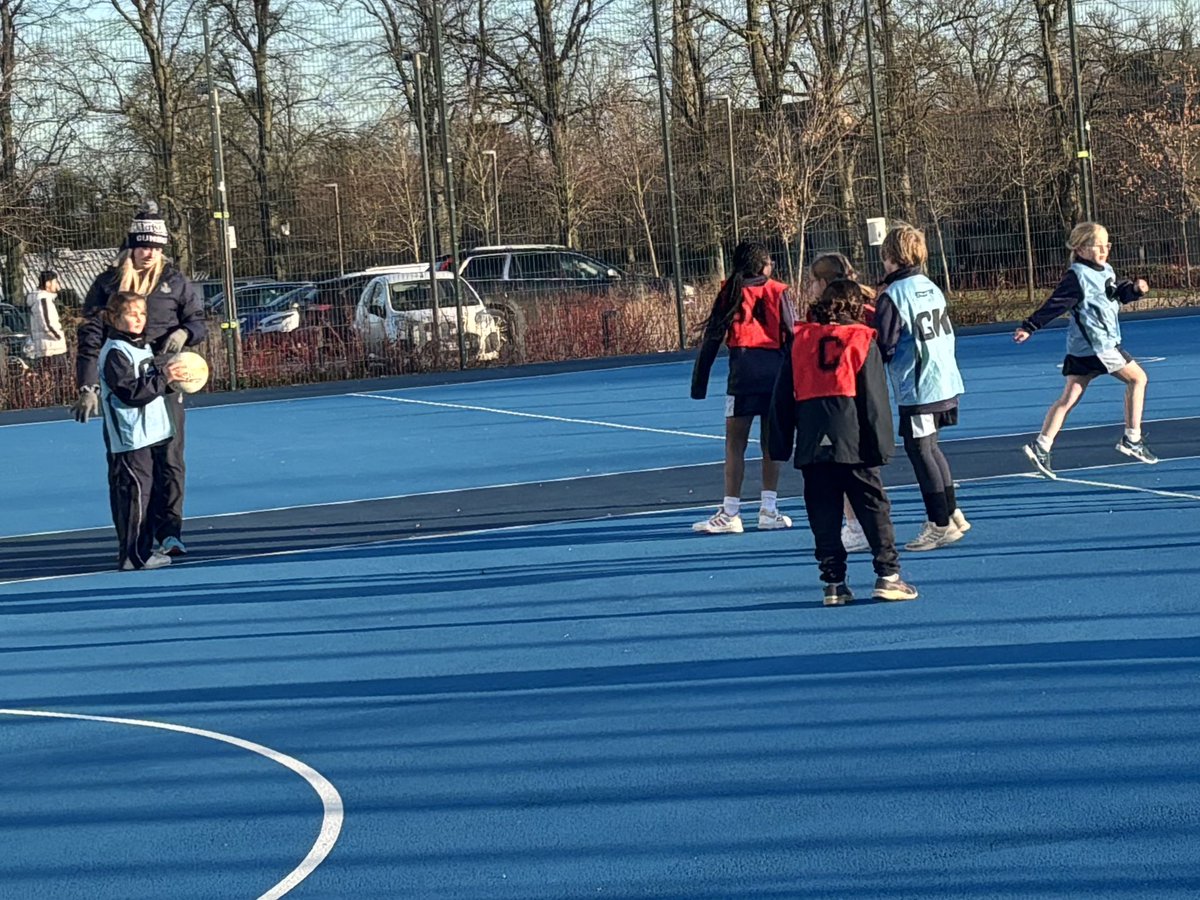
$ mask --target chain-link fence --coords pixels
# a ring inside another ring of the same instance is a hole
[[[0,343],[0,408],[64,402],[75,392],[64,367],[27,365],[20,336],[25,297],[43,267],[59,271],[66,327],[92,280],[114,256],[140,203],[154,198],[168,221],[174,262],[203,286],[212,308],[208,356],[218,388],[597,355],[676,349],[694,338],[737,239],[755,238],[772,247],[778,276],[799,285],[805,263],[824,250],[845,251],[868,277],[880,272],[865,226],[872,216],[915,222],[929,235],[931,275],[944,285],[959,324],[1017,319],[1034,306],[1065,265],[1064,236],[1074,222],[1093,216],[1110,227],[1116,269],[1150,279],[1156,303],[1191,304],[1200,226],[1200,56],[1193,50],[1200,5],[1182,0],[876,0],[838,5],[827,0],[676,0],[655,9],[643,0],[535,0],[531,2],[346,0],[339,5],[298,0],[115,0],[78,7],[55,0],[0,0],[0,244],[6,333]],[[221,295],[234,279],[237,316]],[[225,272],[225,234],[236,241]]]

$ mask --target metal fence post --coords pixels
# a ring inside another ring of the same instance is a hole
[[[672,242],[672,253],[679,347],[680,351],[686,348],[686,334],[683,301],[682,265],[677,205],[666,91],[666,75],[662,55],[661,27],[658,0],[650,0],[653,20],[655,59],[657,74],[661,130],[667,183],[668,205]]]
[[[438,111],[444,171],[444,181],[447,205],[453,294],[456,309],[457,339],[460,370],[466,368],[466,359],[458,237],[453,168],[453,159],[450,153],[450,146],[444,80],[444,62],[442,52],[442,41],[441,6],[436,0],[429,5],[432,22],[432,59],[438,96]],[[440,344],[440,333],[434,337]]]
[[[228,194],[226,185],[219,99],[212,72],[210,35],[208,17],[206,12],[203,16],[204,57],[209,100],[213,162],[213,218],[219,223],[217,228],[222,255],[225,321],[220,324],[225,337],[229,370],[229,386],[231,391],[238,389],[237,358],[238,336],[237,306],[234,287]]]

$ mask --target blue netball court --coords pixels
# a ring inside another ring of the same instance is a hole
[[[0,518],[0,797],[0,897],[569,898],[1183,898],[1200,896],[1200,588],[1200,316],[1128,320],[1125,342],[1149,373],[1146,437],[1162,462],[1146,467],[1117,454],[1123,389],[1113,378],[1094,384],[1054,449],[1059,481],[1032,478],[1021,452],[1061,387],[1062,331],[1051,329],[1016,347],[1007,334],[960,334],[959,358],[967,388],[959,427],[942,435],[972,532],[948,549],[901,556],[917,602],[824,608],[794,470],[784,474],[781,508],[799,519],[792,531],[697,537],[688,529],[721,499],[722,370],[707,402],[687,400],[690,360],[674,356],[607,368],[413,386],[365,382],[325,396],[199,399],[188,414],[188,558],[159,572],[116,573],[99,425],[8,417],[0,427],[4,516]],[[886,472],[901,540],[919,530],[924,510],[902,451]],[[849,582],[869,595],[870,558],[854,555]],[[757,498],[757,466],[749,464],[745,498]]]

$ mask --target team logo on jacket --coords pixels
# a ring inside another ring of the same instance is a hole
[[[168,294],[171,293],[170,285],[164,281],[160,287],[161,292]]]

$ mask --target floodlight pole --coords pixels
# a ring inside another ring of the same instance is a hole
[[[432,60],[438,97],[438,112],[444,171],[444,185],[447,204],[453,296],[455,303],[460,370],[466,368],[466,357],[461,285],[460,280],[459,251],[453,168],[448,129],[448,119],[445,94],[442,48],[442,6],[435,0],[429,6],[432,29]]]
[[[497,245],[501,244],[500,203],[500,190],[498,172],[498,156],[496,150],[483,150],[480,155],[491,158],[492,189],[495,220],[495,240]]]
[[[666,74],[663,62],[661,28],[658,0],[650,0],[653,22],[655,63],[657,68],[660,120],[667,183],[668,207],[672,239],[672,254],[679,348],[682,352],[686,346],[686,336],[683,305],[682,265],[680,249],[680,236],[668,113],[667,98],[665,82]]]
[[[731,211],[733,226],[733,234],[735,246],[740,243],[740,226],[737,199],[737,187],[735,163],[733,124],[732,113],[732,99],[728,94],[718,99],[724,102],[726,110],[727,142],[727,159],[729,176]]]
[[[428,249],[431,305],[434,311],[434,323],[437,328],[439,303],[437,288],[437,245],[434,215],[432,183],[429,162],[425,115],[424,78],[423,61],[426,55],[417,51],[406,55],[413,65],[415,111],[420,149],[425,205]]]
[[[1079,166],[1080,199],[1084,218],[1089,221],[1093,220],[1094,214],[1092,193],[1089,181],[1089,170],[1090,153],[1085,132],[1085,127],[1074,0],[1067,0],[1068,27],[1075,101],[1076,137],[1076,156]]]
[[[323,186],[332,190],[334,195],[335,208],[336,228],[339,268],[339,275],[344,277],[345,273],[344,257],[342,215],[340,200],[340,187],[338,183],[328,183]]]
[[[869,0],[863,0],[864,25],[869,88],[877,167],[878,195],[881,215],[886,220],[888,216],[888,206],[886,184],[886,175],[881,121],[875,71],[873,23]]]
[[[218,223],[218,234],[222,255],[225,319],[220,325],[225,335],[229,372],[229,387],[231,391],[237,390],[238,384],[237,367],[238,331],[237,307],[234,289],[229,207],[225,176],[219,98],[213,75],[211,61],[211,46],[208,17],[206,12],[203,16],[204,59],[209,103],[213,160],[213,217]]]

